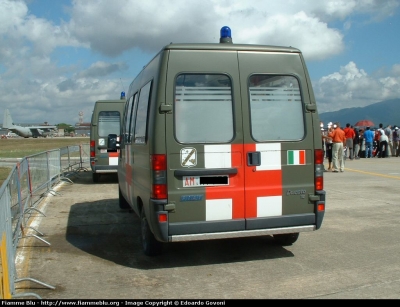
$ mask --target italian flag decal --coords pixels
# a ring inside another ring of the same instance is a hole
[[[287,153],[287,161],[288,165],[304,165],[306,164],[305,151],[306,150],[289,150]]]

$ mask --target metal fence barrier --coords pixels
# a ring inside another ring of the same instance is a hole
[[[21,297],[35,297],[41,299],[36,293],[16,293],[15,284],[22,281],[31,281],[52,289],[56,288],[32,277],[18,277],[15,262],[18,245],[22,238],[33,237],[49,245],[51,244],[42,238],[43,234],[29,225],[29,220],[33,218],[35,213],[43,214],[38,208],[40,201],[49,194],[58,195],[52,188],[63,180],[72,183],[71,175],[87,169],[90,165],[90,144],[81,144],[52,150],[40,153],[23,158],[13,166],[9,175],[0,188],[0,299],[11,299]]]

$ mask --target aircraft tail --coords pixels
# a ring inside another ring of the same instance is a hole
[[[14,125],[12,119],[12,118],[8,109],[6,109],[4,113],[3,124],[3,128],[9,128],[13,126]]]

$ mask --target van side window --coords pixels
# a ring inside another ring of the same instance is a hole
[[[136,110],[136,116],[133,117],[133,123],[135,123],[135,130],[133,131],[134,135],[134,143],[144,144],[146,141],[146,137],[148,112],[148,108],[150,96],[151,86],[152,82],[148,82],[147,84],[142,87],[140,91],[139,98]]]
[[[224,142],[230,142],[234,136],[232,96],[232,91],[231,80],[228,76],[220,74],[182,74],[177,77],[175,88],[174,120],[175,136],[178,141],[184,143],[192,143],[199,142],[203,143]]]
[[[130,111],[131,115],[129,131],[129,143],[133,142],[132,141],[132,138],[134,134],[134,129],[136,120],[135,116],[138,103],[139,92],[136,92],[133,97],[133,103]]]
[[[252,135],[255,141],[298,140],[303,139],[305,132],[302,99],[298,80],[294,76],[272,75],[252,75],[249,79],[249,88],[251,123]]]
[[[124,127],[123,135],[124,139],[124,143],[126,144],[131,142],[130,127],[132,110],[133,96],[129,98],[129,99],[125,106],[125,110]]]
[[[98,126],[98,132],[99,136],[105,137],[109,135],[110,134],[115,134],[119,135],[120,133],[120,112],[118,111],[100,111],[99,113]]]

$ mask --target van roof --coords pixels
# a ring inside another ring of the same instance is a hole
[[[171,44],[165,46],[162,50],[221,50],[244,51],[259,51],[295,53],[302,53],[299,49],[293,47],[266,45],[241,44],[221,43],[200,43],[196,44],[192,43],[180,44],[175,44],[171,43]]]
[[[126,99],[115,99],[113,100],[97,100],[96,103],[109,103],[122,102],[126,102]]]

